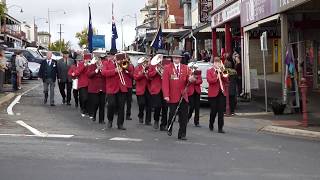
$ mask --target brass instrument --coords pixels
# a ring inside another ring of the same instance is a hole
[[[222,92],[224,92],[224,87],[222,82],[221,75],[222,73],[222,76],[226,78],[227,77],[229,76],[228,72],[225,67],[221,60],[219,61],[221,62],[214,62],[213,67],[215,71],[216,71],[218,75],[218,79],[220,84],[220,89],[221,87]]]
[[[164,69],[162,62],[163,62],[163,55],[161,54],[157,54],[157,55],[153,57],[151,61],[151,65],[156,66],[156,70],[158,74],[162,77]]]
[[[101,59],[99,57],[98,59],[95,64],[96,64],[98,71],[100,71],[101,72],[103,68],[103,64]]]
[[[119,72],[118,73],[120,80],[120,81],[122,85],[126,85],[126,84],[123,73],[124,70],[128,70],[130,63],[130,61],[128,55],[124,53],[119,53],[115,55],[114,60],[115,65]]]

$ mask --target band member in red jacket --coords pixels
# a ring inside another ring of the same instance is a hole
[[[103,67],[101,59],[95,59],[91,61],[91,65],[89,66],[88,67],[88,76],[89,82],[88,80],[89,106],[89,114],[90,118],[94,121],[96,120],[96,115],[98,108],[99,110],[99,124],[105,124],[104,120],[105,112],[106,92],[106,84],[105,86],[106,81],[104,76],[102,76],[101,72]]]
[[[158,129],[159,128],[159,124],[161,109],[162,111],[161,121],[160,130],[162,131],[166,131],[168,108],[167,104],[164,99],[163,97],[162,86],[162,74],[163,68],[162,63],[163,59],[163,55],[159,54],[152,58],[150,68],[149,66],[148,75],[149,81],[148,88],[151,95],[152,106],[154,109],[154,129]],[[148,125],[146,121],[147,126],[152,124],[149,121]]]
[[[70,68],[68,72],[68,74],[72,79],[72,83],[73,95],[75,103],[75,107],[78,108],[79,100],[78,82],[78,78],[75,76],[71,76],[73,75],[75,74],[75,71],[78,65],[78,61],[76,60],[74,60],[74,63]]]
[[[169,116],[168,125],[170,125],[172,119],[179,104],[180,98],[182,98],[178,113],[179,117],[179,126],[178,139],[183,140],[187,140],[186,135],[186,131],[188,119],[188,97],[186,88],[189,83],[187,82],[194,82],[195,78],[192,76],[190,76],[191,72],[188,67],[188,66],[180,63],[182,58],[181,56],[173,56],[173,63],[165,66],[163,74],[162,85],[163,94],[164,98],[168,103],[169,109]]]
[[[149,122],[150,124],[151,120],[151,109],[150,98],[151,96],[147,87],[148,87],[148,75],[149,61],[147,58],[143,57],[138,60],[138,65],[135,69],[134,72],[134,79],[136,83],[136,94],[139,108],[139,112],[138,116],[139,120],[139,123],[143,124],[144,112],[145,110],[146,112],[145,119],[145,123]]]
[[[213,66],[207,70],[207,81],[209,85],[208,94],[209,101],[210,105],[210,118],[209,129],[213,132],[216,115],[218,112],[218,132],[221,133],[225,133],[223,129],[224,123],[224,117],[225,95],[225,84],[228,80],[228,76],[223,74],[224,68],[223,64],[220,58],[215,56]]]
[[[192,71],[193,76],[196,78],[196,81],[192,83],[189,84],[188,89],[189,108],[189,112],[188,119],[190,120],[192,116],[193,111],[195,111],[194,121],[194,125],[197,127],[200,127],[199,120],[200,103],[201,85],[203,81],[202,82],[201,72],[202,71],[198,70],[198,65],[195,63],[191,63],[190,62],[189,67]]]
[[[104,62],[103,65],[102,75],[106,77],[106,91],[108,98],[108,110],[107,114],[108,122],[108,128],[112,128],[113,118],[117,107],[118,112],[117,123],[117,125],[119,130],[126,130],[123,125],[124,123],[124,109],[126,97],[126,93],[128,92],[123,74],[124,74],[123,69],[121,66],[123,60],[127,58],[127,54],[121,53],[117,54],[110,59]]]
[[[72,75],[73,77],[77,77],[78,79],[79,96],[81,112],[82,117],[85,117],[83,116],[88,115],[88,84],[87,67],[91,59],[91,54],[84,54],[83,61],[80,62]]]
[[[125,101],[126,107],[126,120],[132,120],[131,115],[131,110],[132,98],[132,94],[133,80],[134,68],[133,64],[129,63],[129,64],[127,69],[122,72],[124,72],[123,74],[126,84],[127,89],[128,87],[128,93],[126,93],[126,103]]]

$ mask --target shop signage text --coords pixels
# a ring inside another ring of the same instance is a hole
[[[309,0],[279,0],[280,4],[279,3],[280,8],[280,12],[285,11],[298,5],[304,3],[308,1],[311,1]]]
[[[219,12],[213,15],[211,20],[212,22],[211,26],[213,27],[211,28],[215,28],[220,25],[240,15],[240,1],[236,1],[236,2],[227,7]]]
[[[200,22],[203,23],[208,23],[206,22],[210,21],[210,13],[212,9],[213,1],[214,0],[199,0],[199,10]]]

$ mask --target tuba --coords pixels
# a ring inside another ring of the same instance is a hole
[[[158,74],[162,77],[164,69],[162,62],[163,62],[163,56],[162,54],[158,54],[156,55],[152,58],[151,63],[152,66],[156,66],[156,70]]]

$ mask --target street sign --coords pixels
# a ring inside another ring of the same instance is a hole
[[[267,31],[263,32],[260,38],[261,47],[261,51],[267,51],[267,32],[265,32]]]
[[[103,35],[93,35],[92,40],[93,48],[105,48],[105,36]]]

